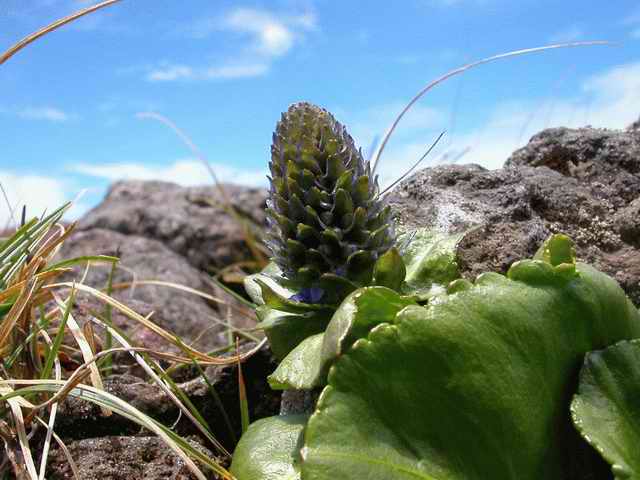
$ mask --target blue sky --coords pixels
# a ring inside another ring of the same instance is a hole
[[[156,120],[141,118],[139,113],[154,112],[166,116],[189,135],[223,180],[264,185],[271,133],[280,114],[293,101],[308,100],[330,109],[366,151],[408,100],[428,81],[466,62],[505,51],[566,41],[607,40],[618,42],[616,46],[567,49],[521,57],[483,66],[452,80],[430,92],[402,122],[380,165],[381,183],[389,183],[418,158],[441,130],[448,132],[426,165],[449,161],[499,168],[510,153],[543,127],[591,125],[621,129],[640,116],[640,7],[637,1],[465,0],[348,1],[313,0],[235,1],[189,0],[126,0],[46,36],[0,66],[0,179],[15,207],[25,202],[33,215],[87,190],[72,214],[77,216],[101,200],[110,182],[120,178],[159,179],[188,185],[210,183],[207,171],[169,128]],[[0,49],[4,49],[32,31],[72,11],[94,3],[86,0],[1,0],[0,5]],[[4,201],[0,203],[0,228],[7,220],[10,212]]]

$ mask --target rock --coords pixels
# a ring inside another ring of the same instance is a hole
[[[182,459],[162,441],[158,438],[145,436],[135,437],[111,436],[107,437],[76,440],[66,444],[78,468],[82,480],[189,480],[197,478],[190,471]],[[54,480],[73,479],[73,474],[66,457],[60,448],[53,447],[49,456],[48,473],[47,478]],[[189,442],[207,456],[212,456],[210,452],[195,441]]]
[[[628,127],[628,130],[632,132],[640,132],[640,118],[637,120]]]
[[[515,152],[502,169],[490,171],[476,165],[451,165],[424,169],[398,185],[390,194],[389,200],[403,229],[427,227],[451,233],[472,229],[458,245],[459,266],[464,277],[472,278],[485,271],[505,272],[514,261],[532,256],[543,241],[552,233],[566,233],[575,240],[579,259],[592,264],[615,278],[635,303],[640,306],[640,249],[638,235],[640,227],[639,205],[640,189],[640,139],[626,132],[588,129],[579,130],[559,129],[547,130],[533,137],[529,145]]]
[[[241,433],[241,421],[239,404],[238,371],[237,364],[223,366],[210,366],[204,371],[208,381],[214,388],[226,412],[235,433],[231,434],[226,425],[226,421],[208,385],[201,376],[180,384],[181,388],[203,416],[213,430],[216,437],[228,450],[232,451]],[[272,355],[270,349],[265,346],[244,362],[241,367],[247,395],[247,402],[249,409],[249,417],[252,422],[262,418],[278,414],[282,392],[271,389],[267,381],[267,376],[271,374],[277,366],[277,362]],[[178,431],[185,433],[195,433],[192,426],[184,419],[178,426]],[[241,352],[249,350],[256,345],[249,343],[241,347]]]
[[[527,146],[514,152],[504,166],[546,166],[567,176],[575,178],[588,186],[594,195],[604,199],[618,208],[629,203],[640,195],[640,137],[630,132],[589,128],[574,129],[562,128],[543,130],[533,137]]]
[[[79,229],[86,230],[98,228],[112,230],[123,234],[140,236],[158,240],[175,252],[185,257],[196,268],[207,271],[226,267],[253,258],[245,242],[244,226],[226,210],[224,198],[214,186],[198,187],[182,187],[173,183],[154,181],[123,181],[113,184],[103,202],[85,215],[79,223]],[[240,217],[250,224],[261,226],[264,222],[264,210],[267,190],[233,185],[224,185],[232,207]]]
[[[195,406],[211,428],[214,436],[231,452],[241,432],[241,421],[239,407],[238,372],[237,364],[220,366],[209,366],[204,371],[209,383],[214,388],[218,400],[202,377],[191,372],[188,377],[197,377],[185,382],[175,380],[178,386]],[[108,376],[104,381],[105,390],[130,404],[142,412],[166,425],[172,425],[179,420],[174,429],[178,434],[187,435],[198,434],[197,430],[186,416],[180,416],[178,408],[159,386],[132,375],[125,374]],[[95,404],[75,398],[67,398],[61,405],[56,422],[56,431],[62,438],[76,440],[106,436],[140,435],[142,429],[139,425],[115,414],[106,418]],[[246,389],[250,417],[253,421],[279,413],[281,392],[272,390],[267,383],[267,377],[277,366],[268,347],[264,347],[243,362],[242,371]],[[250,350],[255,344],[249,343],[241,346],[241,353]],[[221,405],[226,413],[227,419],[222,412]],[[232,430],[228,428],[227,417]]]
[[[87,255],[105,255],[118,256],[120,260],[113,279],[114,284],[133,281],[156,280],[177,284],[210,294],[214,294],[206,275],[195,268],[185,259],[158,241],[134,235],[124,235],[113,230],[97,229],[75,232],[64,244],[60,253],[60,258],[70,258]],[[131,307],[143,316],[153,312],[151,320],[161,327],[180,336],[186,342],[197,340],[195,347],[209,350],[227,344],[222,332],[226,329],[221,323],[225,312],[214,304],[196,295],[164,286],[148,285],[135,285],[131,288],[114,290],[114,297]],[[122,328],[140,344],[152,348],[161,348],[176,352],[177,348],[168,348],[169,344],[158,336],[117,312],[116,325]],[[92,265],[83,282],[100,290],[106,286],[111,264]],[[78,310],[81,318],[93,310],[104,312],[104,304],[83,293],[79,298]],[[254,323],[253,317],[234,315],[237,326],[246,326],[249,322]],[[68,275],[67,280],[82,278],[83,269],[77,268],[74,275]]]

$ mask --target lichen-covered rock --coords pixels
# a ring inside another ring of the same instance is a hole
[[[640,220],[638,199],[640,195],[640,137],[629,132],[590,129],[571,130],[562,128],[546,130],[533,137],[528,145],[514,153],[503,169],[490,171],[476,165],[452,165],[424,169],[398,185],[390,195],[390,202],[403,228],[429,227],[452,233],[476,227],[467,234],[458,247],[459,263],[463,276],[472,278],[485,271],[505,272],[510,264],[517,259],[531,257],[542,242],[552,233],[566,233],[576,242],[579,259],[589,263],[617,279],[635,304],[640,306],[640,249],[638,235]]]

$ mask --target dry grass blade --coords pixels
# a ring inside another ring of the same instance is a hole
[[[121,344],[133,357],[136,361],[174,403],[178,407],[181,412],[187,416],[201,433],[206,437],[224,454],[230,456],[226,449],[211,435],[180,400],[163,379],[160,378],[146,360],[138,353],[137,349],[133,348],[123,336],[116,330],[112,327],[99,320],[94,318],[94,322],[109,331],[113,338]],[[153,363],[156,370],[165,373],[157,363]]]
[[[22,414],[22,410],[17,398],[14,397],[7,400],[11,409],[15,428],[18,436],[18,440],[26,468],[29,475],[32,480],[38,480],[38,476],[33,457],[31,451],[26,431],[24,419]]]
[[[118,2],[121,0],[107,0],[105,1],[79,11],[50,24],[34,33],[26,37],[3,53],[0,57],[0,66],[19,51],[39,38],[81,17]]]
[[[72,471],[75,480],[81,480],[79,469],[76,464],[67,446],[58,435],[54,432],[52,432],[52,436],[62,451],[66,458]],[[46,427],[47,423],[39,417],[35,417],[36,421],[37,421],[42,425]]]
[[[11,338],[17,324],[29,305],[36,290],[37,284],[36,278],[32,277],[24,284],[18,298],[6,316],[2,319],[2,323],[0,327],[0,352],[3,357],[7,356],[12,348]]]
[[[84,363],[74,371],[70,377],[65,380],[63,385],[51,398],[40,404],[30,408],[32,410],[27,418],[29,421],[39,411],[49,406],[54,406],[62,401],[68,396],[70,391],[81,383],[90,373],[91,366],[98,360],[103,357],[116,352],[130,352],[128,351],[154,353],[149,349],[140,347],[122,348],[118,347],[101,352],[94,357],[89,363]],[[63,380],[61,379],[56,376],[56,380]],[[5,390],[3,394],[10,393]]]
[[[238,360],[243,361],[257,352],[265,344],[266,339],[262,341],[252,349],[238,357],[235,356],[222,358],[213,357],[183,344],[179,338],[163,329],[148,319],[112,297],[92,287],[82,284],[76,284],[69,282],[62,282],[43,286],[43,289],[51,290],[64,287],[71,288],[75,285],[76,289],[90,294],[102,301],[112,306],[132,320],[136,321],[166,340],[184,350],[201,364],[210,365],[227,365],[236,363]],[[191,363],[193,359],[186,357],[177,357],[181,363]]]
[[[475,62],[470,63],[453,70],[434,80],[428,84],[414,96],[395,119],[387,131],[372,160],[372,172],[376,171],[380,158],[390,138],[400,121],[415,103],[425,94],[434,87],[452,77],[475,67],[498,60],[533,53],[562,48],[602,45],[611,45],[611,42],[603,41],[589,41],[587,42],[571,42],[518,50],[500,54],[485,58]]]
[[[14,284],[10,287],[0,292],[0,302],[12,297],[21,291],[25,286],[28,280],[20,280]],[[48,271],[36,274],[33,278],[38,282],[42,282],[50,280],[60,275],[60,273],[67,271],[71,271],[68,269],[64,269],[57,271]]]
[[[248,430],[250,421],[249,412],[248,400],[247,396],[246,387],[242,371],[242,367],[240,362],[237,363],[238,375],[239,405],[240,408],[242,431],[243,434]],[[239,357],[239,346],[237,338],[236,340],[236,353]]]
[[[203,455],[198,456],[198,452],[182,439],[181,445],[177,442],[178,436],[125,401],[109,393],[90,386],[80,384],[75,386],[68,395],[89,401],[101,407],[107,408],[132,421],[144,427],[160,437],[162,441],[178,455],[198,480],[208,480],[189,455],[194,455],[201,461],[218,473],[222,474],[226,478],[233,478],[227,471]],[[15,391],[15,395],[20,395],[24,392],[55,392],[64,386],[66,382],[55,380],[11,380],[0,381],[0,385],[25,385],[29,387]],[[9,402],[12,398],[3,397]],[[189,454],[184,452],[189,450]]]
[[[56,402],[51,405],[49,417],[49,421],[46,425],[47,431],[44,444],[42,450],[39,476],[37,480],[44,480],[50,447],[52,437],[54,433],[54,428],[56,416],[57,415],[58,403]],[[59,359],[57,357],[54,359],[55,369],[55,380],[62,380],[62,371]],[[41,330],[40,333],[50,347],[54,345],[46,331]]]
[[[80,327],[74,318],[70,313],[68,316],[67,324],[81,351],[85,363],[90,364],[90,376],[92,385],[96,388],[102,390],[104,389],[101,376],[98,368],[93,361],[94,353],[91,348],[89,343]],[[57,295],[52,294],[53,297],[58,306],[62,311],[67,307]],[[104,416],[110,416],[112,412],[107,409],[103,409],[102,412]]]
[[[171,282],[156,280],[137,280],[132,282],[125,282],[117,283],[112,285],[113,290],[120,289],[142,285],[153,285],[171,288],[195,295],[218,304],[225,305],[246,317],[246,311],[245,311],[226,301],[196,289],[183,285]]]

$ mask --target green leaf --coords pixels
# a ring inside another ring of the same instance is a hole
[[[563,264],[575,264],[576,260],[576,254],[575,247],[571,239],[567,236],[563,234],[555,234],[545,241],[534,256],[534,259],[542,260],[554,266],[557,266]]]
[[[574,424],[582,435],[603,457],[611,466],[616,479],[624,480],[640,478],[640,340],[621,342],[604,350],[588,353],[580,375],[579,389],[571,405],[571,411]]]
[[[405,278],[406,274],[406,267],[403,260],[395,246],[380,257],[377,261],[374,268],[374,273],[373,284],[386,287],[395,290],[399,290],[401,285]]]
[[[289,298],[294,295],[297,291],[283,275],[282,271],[274,262],[270,262],[260,273],[249,275],[244,279],[244,284],[245,290],[254,303],[258,305],[265,304],[262,293],[262,287],[256,280],[260,280],[268,286],[279,295],[285,298]]]
[[[14,303],[12,302],[9,302],[5,303],[0,303],[0,319],[7,313],[10,311],[13,306]]]
[[[366,337],[370,330],[377,325],[383,323],[394,323],[398,312],[409,305],[416,305],[415,301],[407,297],[403,297],[389,288],[377,286],[360,288],[346,298],[334,314],[325,332],[322,348],[322,366],[321,370],[349,349],[354,342],[360,338]]]
[[[242,437],[235,450],[230,471],[239,480],[300,480],[299,465],[299,452],[302,445],[302,433],[308,418],[308,415],[288,415],[265,418],[253,423]]]
[[[408,305],[417,305],[414,301],[407,297],[402,297],[397,293],[385,287],[374,286],[361,288],[349,295],[335,312],[324,334],[318,334],[307,338],[289,353],[269,379],[272,389],[311,389],[325,384],[327,371],[333,361],[349,348],[358,339],[366,336],[371,328],[381,323],[394,321],[397,313]]]
[[[325,376],[322,371],[321,353],[324,334],[320,333],[306,338],[283,359],[273,374],[268,377],[268,381],[272,389],[276,390],[293,389],[311,389],[323,385]]]
[[[442,297],[428,307],[408,306],[398,314],[395,325],[380,324],[337,360],[306,430],[301,469],[304,480],[407,479],[460,480],[481,479],[504,480],[565,480],[569,478],[587,478],[593,472],[584,470],[589,463],[580,455],[591,454],[571,424],[568,407],[584,353],[622,340],[640,336],[640,315],[614,280],[581,263],[573,276],[539,259],[514,264],[507,277],[496,274],[481,275],[473,286]]]
[[[403,253],[403,259],[406,266],[406,272],[404,293],[408,294],[429,295],[429,291],[435,285],[445,285],[459,277],[459,272],[456,260],[456,246],[467,232],[451,235],[446,235],[429,229],[419,229],[405,234],[399,238],[398,243],[409,241]]]
[[[300,313],[292,313],[274,309],[266,305],[262,305],[256,309],[256,313],[260,322],[257,327],[263,329],[269,341],[272,352],[278,359],[282,359],[306,338],[312,335],[324,332],[331,318],[333,312],[325,310]]]

